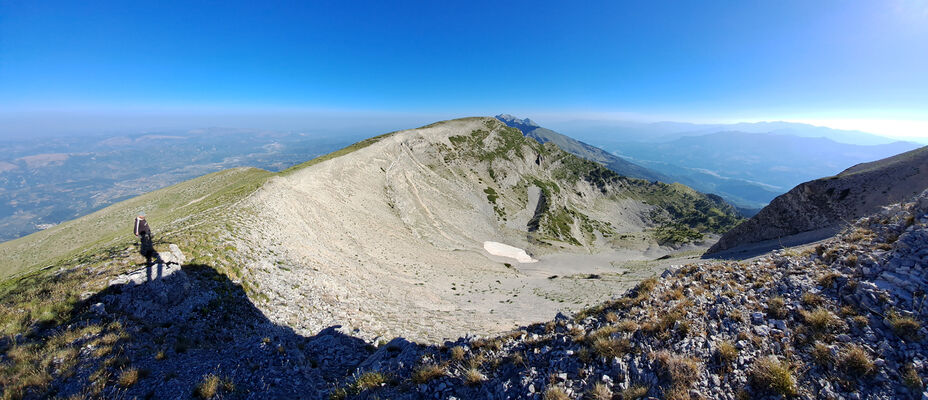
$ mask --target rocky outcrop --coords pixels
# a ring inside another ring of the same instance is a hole
[[[599,305],[571,317],[562,315],[547,323],[523,327],[500,337],[464,338],[431,348],[399,346],[392,353],[405,355],[358,371],[343,394],[360,398],[393,398],[402,399],[443,398],[494,399],[639,398],[654,396],[662,398],[771,399],[778,398],[911,399],[927,397],[922,380],[928,373],[927,308],[922,306],[928,289],[928,195],[925,191],[913,203],[897,204],[860,221],[841,235],[818,246],[774,253],[750,262],[708,262],[670,268],[658,279],[646,280],[625,296]],[[375,373],[392,372],[386,385],[359,389],[356,383]]]
[[[723,235],[705,254],[713,254],[733,249],[737,247],[770,240],[777,240],[806,232],[819,231],[807,236],[804,241],[818,240],[831,235],[849,222],[878,211],[884,206],[902,201],[928,188],[928,146],[885,159],[852,167],[835,176],[803,183],[775,199],[757,214]]]

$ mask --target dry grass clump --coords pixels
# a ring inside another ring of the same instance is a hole
[[[582,347],[576,351],[576,355],[579,360],[583,363],[588,364],[593,361],[593,351],[586,347]]]
[[[635,400],[646,397],[650,389],[649,387],[641,384],[633,384],[626,389],[621,392],[619,397],[623,400]]]
[[[583,327],[579,325],[575,325],[569,329],[568,333],[571,337],[574,342],[580,342],[584,341],[586,336],[586,332]]]
[[[422,364],[412,373],[412,379],[415,383],[420,384],[425,383],[432,380],[447,375],[447,368],[443,366],[434,364]]]
[[[616,326],[617,330],[622,332],[631,333],[637,331],[639,326],[634,320],[626,319],[621,320]]]
[[[478,339],[472,342],[471,346],[474,351],[482,349],[497,351],[501,349],[502,343],[500,339],[496,338],[492,339]]]
[[[833,287],[836,280],[842,276],[841,274],[834,272],[828,272],[820,277],[818,280],[818,284],[823,287],[829,289]]]
[[[555,386],[549,386],[546,390],[543,397],[544,400],[568,400],[570,399],[566,392],[562,388]]]
[[[465,351],[463,347],[459,346],[455,346],[450,349],[450,351],[451,359],[459,362],[464,360],[465,355]]]
[[[865,327],[869,325],[869,320],[866,316],[862,316],[858,315],[851,318],[851,321],[857,326],[861,328]]]
[[[597,382],[586,394],[586,398],[590,400],[611,400],[613,397],[613,393],[611,389],[605,384],[601,382]]]
[[[737,359],[739,352],[737,348],[729,341],[726,340],[719,343],[716,350],[716,355],[721,363],[726,365],[731,363]]]
[[[639,294],[647,294],[651,292],[657,286],[658,282],[657,278],[652,277],[644,280],[640,282],[638,286],[638,290]]]
[[[816,341],[813,345],[812,349],[810,354],[814,362],[819,365],[825,367],[829,365],[833,360],[830,347],[825,344],[821,342]]]
[[[483,353],[479,353],[474,355],[466,361],[467,367],[471,369],[479,369],[486,361],[486,357]]]
[[[510,362],[515,365],[525,365],[525,363],[524,356],[522,352],[515,352],[508,358],[510,358]]]
[[[777,319],[786,319],[788,311],[786,307],[786,303],[784,297],[773,297],[768,300],[767,305],[767,313],[770,318]]]
[[[607,322],[612,323],[616,323],[618,320],[618,315],[614,312],[609,312],[605,314],[604,318]]]
[[[374,371],[370,371],[362,374],[356,379],[353,385],[357,393],[367,390],[379,387],[388,382],[388,379],[386,375],[380,372]]]
[[[792,367],[788,362],[780,361],[776,356],[768,356],[759,359],[755,362],[749,374],[749,378],[754,387],[764,392],[777,394],[788,397],[798,395],[795,379],[792,374]]]
[[[75,343],[79,338],[88,337],[87,343],[98,347],[90,354],[98,358],[104,357],[119,349],[112,346],[103,344],[105,336],[107,342],[113,344],[128,336],[122,329],[121,324],[109,324],[108,329],[112,332],[105,332],[102,325],[90,325],[78,328],[68,328],[52,335],[42,342],[19,342],[13,341],[0,351],[5,352],[5,357],[0,356],[3,360],[0,364],[0,388],[3,398],[18,398],[22,396],[47,397],[52,381],[58,378],[72,377],[80,360],[79,343]],[[115,365],[116,358],[111,358],[103,362],[108,367],[118,368],[123,365]],[[4,312],[0,311],[0,317]]]
[[[139,376],[139,371],[134,368],[129,368],[121,372],[118,378],[118,385],[125,388],[132,386],[138,382]]]
[[[230,393],[234,391],[234,384],[229,380],[222,379],[217,374],[209,374],[203,377],[205,378],[200,383],[195,386],[194,393],[195,396],[203,399],[209,399],[213,398],[219,394],[221,389],[227,393]]]
[[[872,230],[865,228],[857,228],[855,231],[845,237],[845,242],[859,242],[865,239],[870,239],[875,236],[874,232]]]
[[[470,368],[464,372],[464,382],[469,385],[474,386],[481,384],[485,380],[485,376],[476,368]]]
[[[903,369],[901,375],[903,384],[910,389],[914,391],[919,392],[923,390],[924,386],[923,381],[916,370],[913,364],[909,363]]]
[[[455,361],[464,361],[464,348],[460,346],[455,346],[451,348],[451,359]]]
[[[684,312],[678,309],[674,309],[660,315],[659,317],[646,322],[641,326],[641,330],[649,334],[655,335],[662,339],[668,339],[672,334],[671,329],[679,321],[683,321],[685,316]],[[689,324],[681,324],[681,333],[684,334],[688,333]]]
[[[606,338],[610,338],[614,333],[618,332],[618,326],[608,325],[597,329],[596,329],[587,334],[583,341],[590,343],[594,342],[597,339]]]
[[[820,306],[824,303],[824,299],[818,294],[806,292],[801,296],[801,300],[803,304],[809,307],[816,307]]]
[[[845,260],[845,264],[848,266],[852,267],[857,265],[858,261],[858,256],[855,254],[853,254],[848,256]]]
[[[357,376],[354,381],[346,387],[337,388],[331,393],[330,398],[334,400],[344,399],[358,395],[365,391],[377,388],[387,383],[389,379],[385,374],[375,371],[369,371]]]
[[[820,307],[810,312],[806,311],[802,311],[801,314],[807,325],[813,334],[826,334],[835,329],[839,328],[841,325],[841,321],[832,313],[826,309]]]
[[[610,359],[614,357],[621,357],[632,349],[632,345],[628,339],[617,339],[609,337],[605,337],[601,338],[598,338],[593,341],[591,345],[592,349],[598,356]]]
[[[684,298],[684,290],[682,286],[681,287],[677,287],[671,290],[668,290],[663,293],[660,300],[666,301],[677,300]]]
[[[674,391],[688,390],[692,383],[696,381],[702,372],[702,365],[697,359],[677,355],[663,349],[652,356],[657,363],[659,376],[667,383],[668,388]]]
[[[913,341],[918,340],[918,335],[917,333],[920,328],[920,324],[918,320],[912,317],[902,316],[892,311],[887,317],[893,330],[896,335],[906,340]]]
[[[849,345],[839,356],[837,365],[840,370],[853,377],[860,377],[868,375],[874,371],[874,364],[866,350],[859,346],[855,345]]]

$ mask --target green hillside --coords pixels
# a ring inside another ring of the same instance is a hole
[[[183,228],[221,221],[221,216],[226,207],[255,190],[273,174],[267,171],[251,168],[236,168],[210,174],[124,201],[85,216],[27,236],[0,244],[0,278],[6,278],[38,268],[58,264],[68,264],[86,255],[106,249],[123,249],[138,242],[132,233],[132,224],[138,212],[145,212],[157,240],[176,233]]]

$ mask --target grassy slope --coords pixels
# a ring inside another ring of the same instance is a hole
[[[183,224],[200,222],[197,216],[215,213],[259,187],[273,173],[255,168],[237,168],[210,174],[118,203],[93,213],[40,232],[0,244],[0,278],[5,278],[37,268],[60,263],[67,264],[69,259],[80,258],[81,254],[111,247],[128,247],[137,240],[132,234],[132,223],[138,212],[145,211],[156,237]]]
[[[251,193],[276,174],[255,168],[237,168],[206,175],[118,203],[88,215],[27,236],[0,244],[0,280],[50,265],[69,264],[87,254],[129,247],[138,240],[132,234],[132,221],[139,211],[144,211],[157,239],[176,234],[197,225],[214,225],[223,223],[221,216],[225,208]],[[303,168],[347,154],[370,145],[393,133],[389,133],[361,141],[329,154],[318,157],[280,172],[284,176]]]

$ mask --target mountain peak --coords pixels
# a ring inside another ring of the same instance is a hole
[[[528,118],[523,119],[519,119],[519,118],[510,114],[501,114],[494,117],[510,126],[521,126],[537,128],[541,126],[536,123]]]

